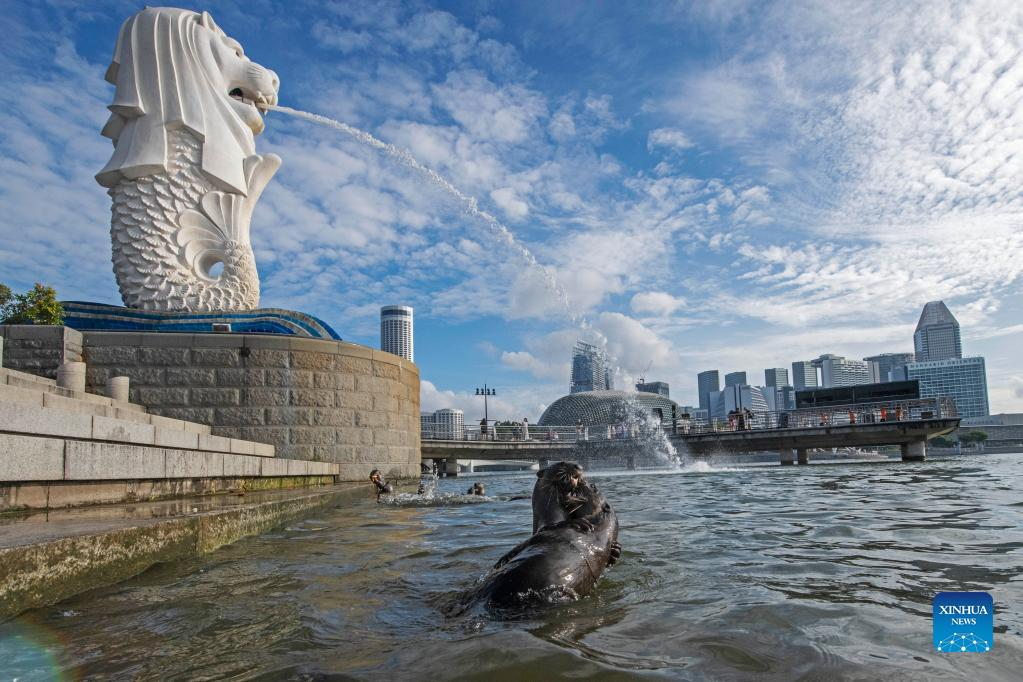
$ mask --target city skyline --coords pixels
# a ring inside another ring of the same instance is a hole
[[[297,1],[255,17],[240,3],[215,0],[204,5],[260,61],[281,75],[281,103],[338,118],[405,148],[493,213],[556,279],[569,299],[568,312],[503,238],[378,152],[297,120],[270,113],[259,147],[286,161],[253,217],[252,232],[265,306],[307,311],[331,324],[343,338],[377,347],[379,307],[398,300],[415,307],[423,407],[475,409],[474,387],[486,380],[502,388],[495,413],[534,417],[565,392],[572,345],[581,334],[569,311],[606,339],[623,387],[644,374],[670,383],[679,402],[697,404],[695,372],[712,366],[759,377],[764,369],[832,352],[856,360],[882,352],[910,352],[920,305],[941,298],[956,312],[968,352],[986,357],[992,412],[1023,412],[1023,368],[1015,350],[1023,333],[1020,258],[1023,206],[1013,190],[1016,160],[994,164],[1023,113],[999,93],[1014,88],[1009,28],[1023,26],[1023,8],[895,2],[868,13],[839,6],[774,4],[605,6],[534,11],[528,3],[503,6],[351,4],[337,7]],[[114,1],[82,6],[19,2],[0,18],[9,46],[2,54],[10,91],[0,192],[8,209],[0,237],[0,280],[19,291],[43,281],[67,300],[119,301],[109,262],[109,202],[93,178],[111,151],[99,135],[111,96],[103,76],[124,10]],[[993,74],[988,85],[964,89],[977,72]]]

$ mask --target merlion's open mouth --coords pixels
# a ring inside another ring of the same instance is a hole
[[[236,87],[228,93],[231,98],[244,104],[253,107],[262,114],[266,113],[268,105],[272,103],[267,97],[260,93],[258,94],[246,93],[242,88]]]

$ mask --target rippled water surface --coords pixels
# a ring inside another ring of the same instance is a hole
[[[624,557],[603,577],[594,596],[513,621],[445,617],[442,609],[451,595],[473,583],[504,552],[528,534],[531,522],[530,502],[505,497],[531,491],[533,476],[487,476],[488,501],[434,506],[376,504],[371,495],[361,504],[330,509],[280,530],[238,542],[201,559],[156,567],[135,579],[24,616],[3,627],[6,675],[57,670],[69,677],[169,679],[255,678],[528,679],[559,676],[620,678],[625,675],[699,679],[935,679],[939,678],[1018,679],[1023,666],[1023,455],[987,455],[906,464],[877,462],[796,467],[700,467],[679,472],[591,472],[619,514]],[[945,590],[990,590],[996,605],[994,650],[985,654],[935,654],[931,647],[931,598]],[[462,492],[469,485],[465,477],[441,482],[441,492]]]

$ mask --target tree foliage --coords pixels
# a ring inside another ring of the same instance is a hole
[[[13,295],[11,291],[7,286],[0,284],[0,320],[5,324],[22,324],[59,325],[63,324],[64,314],[63,307],[57,299],[56,291],[37,282],[32,289],[22,294]]]
[[[977,430],[976,430],[965,433],[959,433],[959,440],[963,443],[982,443],[988,439],[987,433]]]

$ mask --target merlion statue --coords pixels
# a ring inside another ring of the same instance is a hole
[[[263,131],[265,106],[276,103],[279,82],[275,73],[247,59],[239,43],[225,35],[208,14],[172,8],[145,8],[122,25],[106,80],[116,87],[109,118],[101,133],[113,141],[114,154],[96,177],[112,198],[111,234],[113,270],[126,307],[155,311],[209,311],[254,309],[259,304],[259,281],[249,235],[250,221],[256,201],[282,162],[278,156],[255,154],[254,136]]]

